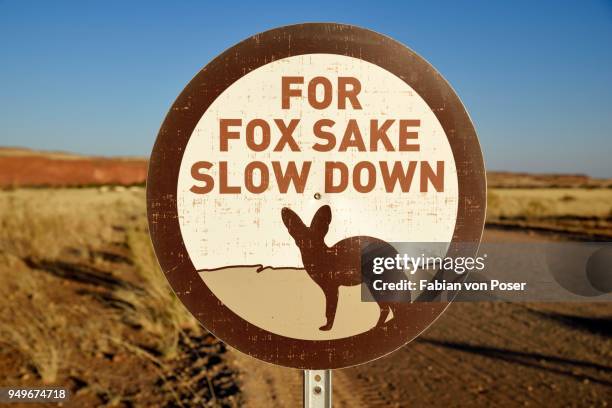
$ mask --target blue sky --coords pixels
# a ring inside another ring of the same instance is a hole
[[[543,172],[577,172],[612,178],[612,3],[608,1],[502,1],[310,2],[98,1],[63,2],[15,0],[0,0],[0,144],[104,155],[149,155],[159,126],[174,99],[195,73],[220,52],[252,34],[282,25],[311,21],[331,21],[360,25],[388,35],[406,44],[433,64],[455,88],[476,124],[488,169]]]

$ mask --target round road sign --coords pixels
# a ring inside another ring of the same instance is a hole
[[[416,337],[442,313],[448,303],[363,301],[361,296],[360,251],[364,244],[387,248],[388,242],[418,242],[479,243],[484,223],[486,187],[483,161],[475,130],[461,101],[441,75],[421,57],[395,40],[365,29],[339,24],[303,24],[274,29],[248,38],[215,58],[191,80],[172,106],[161,128],[151,156],[147,186],[148,216],[151,236],[160,265],[177,296],[205,327],[228,344],[249,355],[275,364],[304,369],[332,369],[363,363],[388,354]]]

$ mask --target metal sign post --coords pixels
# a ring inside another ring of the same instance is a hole
[[[331,408],[332,404],[332,375],[331,370],[304,370],[304,387],[303,404],[304,408]]]

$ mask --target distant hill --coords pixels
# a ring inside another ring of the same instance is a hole
[[[597,179],[581,174],[538,174],[489,171],[487,173],[488,187],[493,188],[608,188],[612,187],[612,179]]]
[[[122,157],[94,157],[62,152],[53,152],[39,151],[21,148],[0,148],[0,188],[32,186],[60,187],[66,186],[109,185],[126,185],[141,184],[145,182],[147,173],[147,162],[146,158]]]
[[[147,169],[147,159],[136,157],[103,157],[87,156],[64,152],[40,151],[23,148],[0,147],[0,188],[42,186],[55,187],[70,186],[107,185],[126,185],[141,184],[146,181]],[[581,187],[585,188],[612,187],[612,179],[595,179],[585,175],[573,174],[535,174],[492,171],[487,174],[489,188],[542,188],[553,187],[562,188]]]

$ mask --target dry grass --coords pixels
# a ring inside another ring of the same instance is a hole
[[[140,358],[144,355],[156,356],[159,361],[175,356],[181,330],[197,327],[195,321],[173,294],[157,264],[148,236],[143,188],[93,189],[22,190],[0,192],[0,352],[17,352],[43,382],[50,383],[56,380],[59,372],[70,373],[83,365],[82,356],[113,354],[117,348]],[[111,307],[95,309],[95,315],[74,293],[74,289],[63,291],[68,279],[86,281],[88,275],[78,276],[79,270],[66,277],[29,267],[27,262],[53,265],[58,262],[77,265],[82,264],[105,271],[103,277],[111,283],[106,286],[86,285],[86,296],[108,303]],[[125,258],[121,264],[110,262],[100,255],[100,249],[119,248]],[[125,329],[126,325],[137,328],[135,336]],[[76,346],[80,351],[72,353]]]
[[[612,189],[587,189],[573,188],[571,189],[494,189],[489,192],[488,201],[488,217],[493,218],[525,216],[526,217],[589,217],[608,218],[612,209]]]
[[[156,260],[154,252],[151,245],[149,236],[146,230],[130,228],[127,232],[127,242],[140,279],[140,283],[145,289],[147,296],[138,296],[133,291],[125,290],[118,290],[117,297],[135,306],[131,313],[131,318],[143,327],[146,332],[151,334],[155,341],[152,347],[165,357],[175,357],[179,338],[181,331],[187,328],[193,329],[197,326],[197,322],[176,297],[165,280]]]
[[[62,347],[61,331],[66,330],[67,321],[65,308],[50,301],[45,293],[42,282],[29,272],[26,266],[18,259],[7,254],[0,254],[0,262],[3,272],[0,288],[0,296],[2,300],[2,307],[0,311],[0,339],[5,347],[22,354],[31,366],[40,376],[43,382],[49,384],[55,381],[62,360],[66,359],[65,351]]]
[[[490,189],[488,195],[487,222],[495,224],[517,225],[523,227],[539,227],[547,229],[591,235],[612,236],[612,189],[604,188],[587,189],[579,188],[531,188],[527,189],[513,188],[511,189]]]
[[[100,189],[24,189],[0,192],[0,251],[12,254],[21,258],[34,256],[49,259],[58,259],[66,249],[89,249],[113,240],[115,226],[125,224],[131,215],[144,212],[142,191],[134,190],[127,193],[123,191],[104,192]]]

